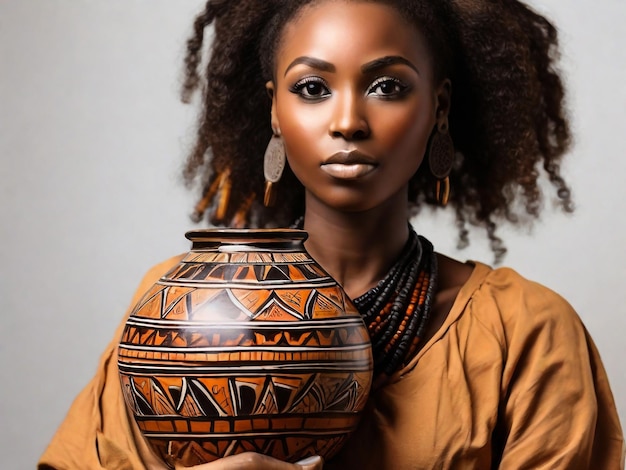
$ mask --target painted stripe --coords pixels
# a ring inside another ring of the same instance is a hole
[[[248,283],[240,282],[240,283],[225,281],[221,282],[217,281],[197,280],[198,281],[189,280],[181,281],[161,278],[156,284],[166,286],[192,287],[196,289],[199,285],[207,289],[221,289],[228,288],[233,289],[256,290],[287,290],[316,289],[327,287],[337,287],[337,284],[329,278],[319,278],[319,281],[309,279],[304,282],[293,282],[285,285],[284,280],[270,281],[256,281]]]
[[[313,372],[343,373],[348,372],[366,372],[372,370],[372,365],[369,360],[351,361],[339,361],[335,360],[311,363],[302,361],[291,363],[279,362],[270,365],[266,362],[255,364],[248,363],[244,367],[232,362],[226,362],[221,366],[184,366],[180,365],[162,366],[131,364],[118,360],[118,369],[127,375],[178,376],[184,375],[220,377],[260,376],[272,373],[309,374]]]
[[[360,316],[355,316],[344,318],[340,317],[315,320],[271,321],[250,320],[243,322],[225,322],[215,323],[199,321],[182,321],[132,316],[128,318],[126,324],[140,327],[147,326],[162,327],[166,329],[186,329],[235,330],[277,330],[286,329],[305,330],[334,329],[343,327],[358,326],[365,326]]]
[[[159,352],[183,354],[202,353],[254,353],[258,352],[265,353],[308,353],[312,352],[317,353],[364,351],[370,348],[370,342],[355,345],[343,346],[269,346],[265,347],[256,345],[254,346],[237,346],[227,347],[221,346],[209,347],[166,347],[146,346],[122,343],[119,347],[120,350],[127,350],[153,352]]]

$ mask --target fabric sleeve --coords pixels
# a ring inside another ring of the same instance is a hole
[[[492,292],[502,314],[505,356],[498,423],[494,432],[494,463],[500,458],[499,469],[624,469],[624,440],[608,380],[597,350],[579,318],[570,305],[558,295],[544,287],[522,279],[517,289],[501,285],[502,292]]]
[[[117,348],[126,320],[132,308],[144,292],[172,267],[180,261],[181,256],[170,259],[154,267],[146,274],[135,293],[130,307],[116,331],[113,339],[101,356],[96,375],[75,399],[62,423],[40,459],[38,466],[39,470],[55,469],[60,470],[143,470],[147,468],[155,468],[152,459],[157,462],[144,440],[134,438],[138,436],[134,421],[129,419],[119,383],[117,364]]]

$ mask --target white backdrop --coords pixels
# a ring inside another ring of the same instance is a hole
[[[179,168],[192,137],[196,110],[177,101],[183,48],[194,15],[201,6],[201,0],[0,0],[0,273],[0,440],[1,468],[31,469],[76,395],[94,373],[99,355],[109,341],[142,274],[154,263],[189,248],[183,233],[192,226],[188,218],[193,198],[179,182]],[[626,62],[623,47],[626,4],[619,0],[534,0],[536,7],[550,16],[560,27],[576,144],[563,170],[573,187],[578,210],[571,218],[551,209],[549,201],[543,217],[530,233],[503,230],[510,252],[504,263],[562,293],[577,309],[597,343],[606,366],[623,422],[626,418],[626,373],[624,369],[626,320],[626,255],[624,125],[626,118]],[[414,222],[419,231],[432,239],[439,250],[460,258],[492,262],[483,234],[474,233],[469,249],[457,253],[451,217],[425,215]]]

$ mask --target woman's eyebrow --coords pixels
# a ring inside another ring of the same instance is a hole
[[[335,66],[332,64],[323,60],[307,56],[302,56],[293,60],[288,66],[285,71],[285,76],[288,71],[296,65],[303,64],[316,69],[327,72],[335,72],[336,70]]]
[[[401,64],[407,65],[415,71],[419,75],[419,71],[415,65],[407,59],[401,56],[386,56],[371,61],[365,64],[361,68],[361,72],[366,73],[371,72],[390,65]]]

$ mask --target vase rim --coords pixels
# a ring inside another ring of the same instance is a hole
[[[232,242],[243,243],[259,241],[270,242],[282,242],[286,241],[297,242],[302,242],[307,239],[308,235],[307,231],[300,229],[280,228],[208,228],[188,231],[185,233],[185,237],[192,242]]]

